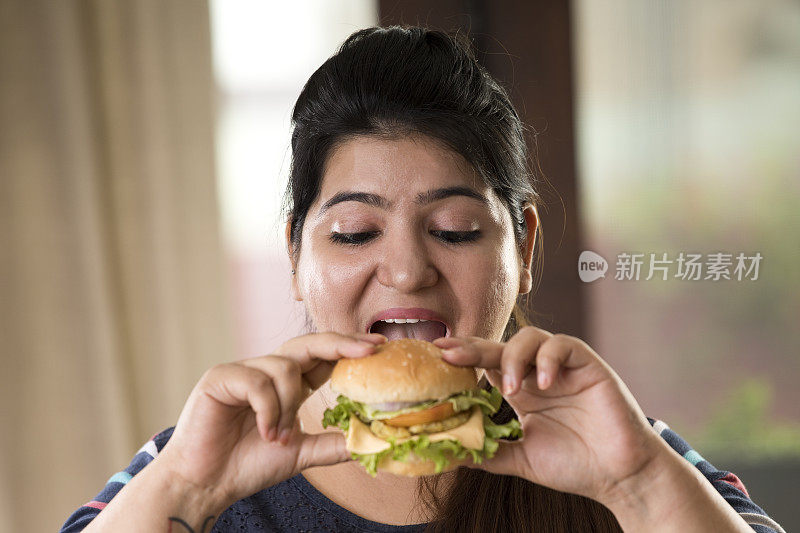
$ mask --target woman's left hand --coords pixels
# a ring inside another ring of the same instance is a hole
[[[486,369],[489,381],[501,391],[518,416],[524,432],[523,438],[516,442],[503,443],[495,457],[479,466],[494,473],[516,475],[556,490],[578,494],[606,503],[617,497],[618,488],[644,471],[649,463],[665,449],[628,389],[615,372],[582,339],[560,334],[555,335],[536,327],[524,327],[505,344],[476,337],[463,338],[453,337],[437,339],[434,343],[443,349],[444,359],[456,365],[470,365]]]

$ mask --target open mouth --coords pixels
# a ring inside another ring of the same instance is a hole
[[[370,327],[369,332],[383,334],[390,341],[404,338],[408,338],[432,341],[438,338],[443,337],[450,336],[449,328],[442,322],[433,320],[411,319],[387,319],[377,321]]]

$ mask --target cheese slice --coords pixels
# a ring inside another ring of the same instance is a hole
[[[478,450],[483,449],[485,433],[483,423],[483,413],[478,405],[472,407],[472,413],[467,422],[455,428],[427,435],[431,442],[446,440],[454,440],[459,442],[466,448]],[[391,447],[389,442],[378,437],[355,415],[351,415],[350,423],[346,436],[346,446],[348,451],[359,454],[372,454],[381,452]],[[395,440],[398,444],[419,437],[413,436]]]
[[[371,454],[378,453],[391,447],[390,443],[377,437],[356,415],[351,415],[349,426],[346,436],[346,449],[352,453],[365,454]]]

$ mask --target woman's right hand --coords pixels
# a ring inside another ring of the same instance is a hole
[[[311,393],[327,381],[337,360],[343,357],[360,357],[373,353],[375,346],[386,341],[384,336],[377,334],[344,335],[333,333],[316,333],[293,338],[281,346],[275,354],[215,366],[206,372],[192,391],[181,413],[173,434],[156,461],[171,474],[197,490],[203,490],[224,509],[232,503],[286,479],[309,467],[333,464],[349,459],[343,435],[338,432],[311,435],[301,432],[296,417],[297,409]]]

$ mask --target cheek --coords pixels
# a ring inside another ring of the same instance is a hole
[[[354,261],[352,256],[346,256],[324,245],[318,246],[309,240],[306,248],[302,250],[298,267],[298,283],[306,307],[319,331],[344,330],[352,327],[348,311],[352,309],[360,296],[368,268],[367,261]]]
[[[500,313],[502,309],[508,306],[508,302],[515,300],[517,291],[513,279],[514,274],[512,266],[511,259],[503,257],[503,254],[498,254],[489,257],[485,266],[483,285],[485,287],[484,298],[485,304],[493,309],[493,314]]]
[[[516,250],[513,245],[501,245],[492,250],[488,250],[476,257],[470,268],[463,270],[465,291],[462,292],[465,307],[472,310],[477,335],[487,338],[500,338],[517,298],[519,286]]]

